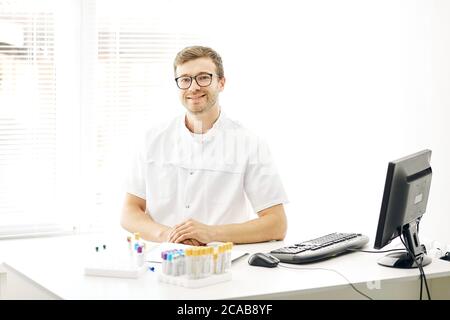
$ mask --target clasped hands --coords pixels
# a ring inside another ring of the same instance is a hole
[[[179,243],[190,245],[199,246],[203,246],[210,242],[214,240],[214,227],[199,222],[193,219],[188,219],[186,221],[176,225],[170,230],[168,237],[168,242]]]

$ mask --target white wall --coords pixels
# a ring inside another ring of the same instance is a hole
[[[291,201],[287,207],[290,224],[288,238],[302,239],[330,231],[359,231],[368,234],[374,240],[388,162],[426,148],[433,149],[432,164],[434,173],[428,209],[421,225],[421,236],[450,243],[450,199],[447,195],[450,184],[450,129],[446,125],[450,117],[450,62],[450,3],[445,1],[281,1],[242,1],[203,8],[201,14],[211,18],[210,44],[222,54],[228,84],[221,98],[223,107],[228,114],[268,139],[275,157]],[[187,18],[191,9],[182,7],[183,13]]]
[[[421,238],[450,243],[450,199],[446,192],[450,187],[450,130],[446,125],[450,116],[450,24],[450,2],[443,1],[383,0],[379,1],[357,0],[280,1],[256,0],[217,2],[198,0],[194,3],[177,0],[169,0],[157,4],[147,1],[134,2],[117,12],[121,15],[136,12],[136,3],[142,6],[141,14],[158,15],[163,32],[184,32],[205,39],[202,45],[210,45],[222,55],[227,79],[226,87],[221,97],[221,105],[228,115],[268,139],[290,199],[287,209],[289,220],[289,239],[303,239],[330,231],[353,231],[366,233],[374,241],[388,162],[426,148],[433,150],[432,163],[434,173],[428,209],[421,226]],[[150,121],[158,122],[183,110],[174,88],[170,63],[161,72],[161,82],[168,83],[154,95],[150,106]],[[118,148],[121,153],[129,140],[124,140]]]

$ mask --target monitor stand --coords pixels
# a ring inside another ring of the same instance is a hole
[[[417,220],[405,225],[402,230],[402,235],[404,239],[404,244],[407,250],[403,252],[398,252],[389,254],[383,257],[378,260],[378,264],[389,267],[400,268],[419,268],[415,260],[417,260],[421,265],[423,267],[431,263],[432,259],[426,255],[426,250],[425,246],[421,245],[419,240],[418,233],[418,224],[419,220]],[[412,255],[413,255],[417,258],[414,259]]]
[[[386,255],[378,260],[378,264],[389,267],[398,268],[405,268],[403,269],[412,268],[417,268],[418,266],[414,259],[411,258],[411,255],[406,252],[397,252]],[[432,259],[424,254],[420,257],[416,258],[419,263],[421,258],[421,266],[423,267],[431,263]]]

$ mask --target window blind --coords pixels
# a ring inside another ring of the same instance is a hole
[[[48,233],[90,225],[119,224],[118,216],[124,195],[122,184],[127,162],[134,150],[134,141],[149,127],[182,112],[174,85],[172,63],[176,53],[185,46],[197,44],[208,45],[208,37],[197,31],[196,20],[185,26],[185,19],[174,15],[173,6],[181,5],[181,1],[160,2],[152,1],[92,1],[88,0],[60,2],[55,0],[34,1],[30,0],[6,1],[0,0],[0,237]]]
[[[119,211],[124,197],[123,180],[127,167],[127,161],[134,150],[134,141],[147,129],[157,122],[161,122],[182,112],[174,87],[172,62],[177,52],[183,47],[204,42],[206,38],[198,33],[190,32],[185,28],[174,29],[173,21],[167,23],[173,9],[155,2],[133,1],[107,1],[99,0],[89,6],[87,15],[91,17],[87,35],[95,34],[96,38],[90,51],[94,53],[86,63],[89,67],[90,73],[94,78],[86,96],[88,100],[84,105],[88,106],[86,122],[89,126],[86,131],[92,134],[87,140],[91,150],[85,153],[92,156],[91,161],[85,161],[90,167],[86,169],[93,180],[91,186],[97,213],[105,213],[101,221],[119,221],[110,213]]]

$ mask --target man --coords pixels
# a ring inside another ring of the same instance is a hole
[[[121,219],[121,226],[131,232],[139,232],[145,240],[158,242],[170,242],[200,245],[215,241],[239,243],[250,243],[284,239],[288,227],[283,205],[288,200],[265,143],[225,116],[219,104],[219,95],[224,89],[225,79],[221,57],[212,48],[197,46],[185,48],[177,54],[174,63],[175,82],[178,87],[179,97],[186,110],[186,114],[163,126],[151,129],[146,135],[144,145],[136,159],[131,172]],[[250,220],[250,203],[258,218]]]

